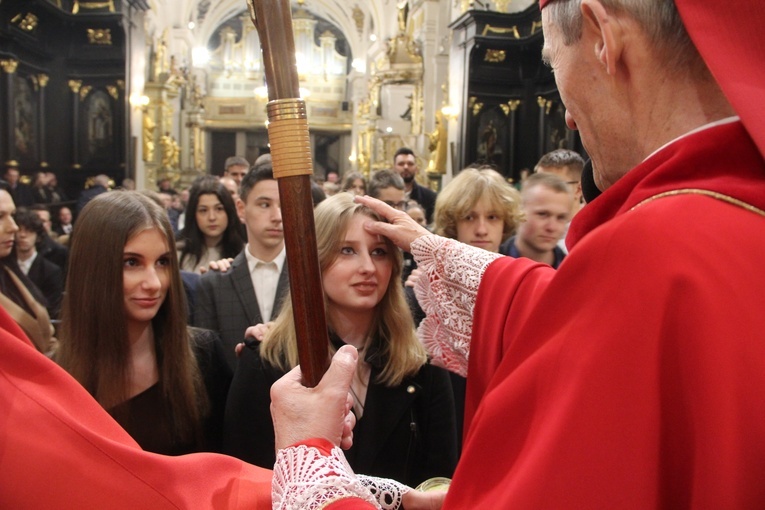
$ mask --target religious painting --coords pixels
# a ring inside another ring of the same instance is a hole
[[[97,90],[88,95],[86,101],[84,118],[87,123],[87,155],[89,160],[96,160],[104,158],[109,158],[112,152],[114,136],[114,115],[111,95],[102,90]]]
[[[576,144],[575,133],[566,127],[565,116],[565,108],[562,102],[558,99],[546,100],[544,105],[540,104],[542,123],[540,124],[541,136],[541,153],[544,154],[553,150],[564,148],[574,150]]]
[[[475,162],[481,164],[491,165],[503,174],[506,161],[506,153],[508,149],[507,139],[508,139],[507,127],[508,123],[507,115],[498,105],[493,108],[485,108],[481,110],[478,117],[476,135],[476,153]]]
[[[38,103],[36,99],[37,93],[31,80],[16,73],[13,77],[13,140],[15,159],[22,161],[36,162],[38,147]]]

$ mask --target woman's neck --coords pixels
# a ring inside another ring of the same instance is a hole
[[[367,313],[354,311],[355,312],[332,310],[331,308],[328,312],[328,319],[335,333],[347,344],[352,345],[358,349],[362,349],[366,346],[375,311],[371,310]]]
[[[223,235],[211,237],[212,236],[206,236],[205,234],[204,238],[205,242],[205,246],[208,248],[213,248],[219,245],[222,240]]]
[[[159,373],[156,356],[155,341],[153,329],[151,322],[145,323],[128,323],[128,338],[130,349],[130,379],[127,397],[131,398],[156,384],[159,379]]]

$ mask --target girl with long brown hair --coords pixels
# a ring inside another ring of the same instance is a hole
[[[175,252],[174,236],[166,213],[147,197],[135,192],[117,191],[100,195],[89,203],[79,216],[72,240],[66,291],[62,307],[59,348],[56,358],[136,440],[145,449],[159,453],[175,454],[219,450],[222,412],[230,378],[219,341],[212,332],[187,328],[185,297]]]

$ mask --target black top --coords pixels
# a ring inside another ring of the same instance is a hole
[[[515,258],[521,258],[522,256],[515,245],[516,236],[513,236],[500,245],[499,253]],[[566,255],[560,247],[556,245],[553,249],[554,259],[552,266],[556,270],[565,257]]]
[[[454,404],[448,373],[444,370],[429,364],[423,365],[418,372],[395,387],[388,387],[376,381],[385,362],[370,348],[366,360],[372,367],[363,415],[355,427],[353,446],[346,453],[346,457],[355,472],[394,479],[413,487],[429,478],[437,476],[451,477],[457,462],[457,441]],[[229,394],[225,418],[223,452],[263,467],[272,468],[275,460],[275,445],[273,427],[270,411],[270,386],[285,373],[265,363],[259,355],[259,347],[256,343],[253,349],[244,349],[240,357]]]
[[[225,403],[232,375],[223,355],[222,346],[216,334],[207,330],[189,328],[194,342],[194,351],[210,404],[209,411],[203,422],[203,436],[189,441],[180,441],[174,437],[172,430],[172,418],[162,396],[159,383],[110,410],[123,427],[144,450],[167,455],[179,455],[197,452],[220,452],[221,448]]]

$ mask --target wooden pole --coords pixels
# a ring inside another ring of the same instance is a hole
[[[300,363],[304,384],[311,387],[317,385],[328,365],[328,337],[315,231],[311,190],[312,160],[305,102],[300,98],[290,3],[286,0],[248,0],[250,14],[260,37],[269,99],[267,107],[269,121],[268,132],[275,177],[279,185],[287,259],[290,275],[290,284]]]

